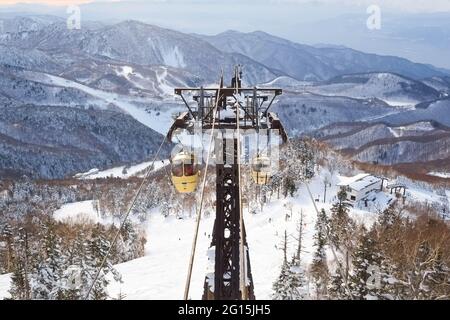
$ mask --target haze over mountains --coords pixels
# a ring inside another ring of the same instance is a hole
[[[387,71],[418,79],[433,76],[441,76],[448,75],[448,71],[440,70],[428,65],[413,63],[405,59],[389,56],[382,56],[364,53],[344,47],[329,46],[325,47],[316,47],[299,44],[259,31],[248,33],[242,33],[234,31],[228,31],[214,36],[203,36],[202,38],[219,48],[228,52],[236,52],[246,55],[259,62],[282,71],[287,75],[300,80],[326,80],[339,75],[366,72],[378,72]]]
[[[186,70],[209,81],[217,79],[217,66],[228,67],[238,62],[246,66],[246,80],[251,83],[260,83],[271,80],[276,76],[285,75],[301,80],[326,80],[339,75],[366,72],[392,72],[416,79],[450,75],[449,71],[439,69],[428,65],[413,63],[405,59],[367,54],[346,48],[318,48],[294,43],[262,32],[242,33],[231,31],[214,36],[195,36],[134,21],[127,21],[112,25],[103,26],[91,23],[79,30],[68,30],[64,21],[52,18],[48,21],[46,16],[35,19],[31,17],[4,19],[5,31],[0,39],[0,44],[24,50],[38,50],[57,63],[64,64],[74,63],[83,58],[92,59],[115,60],[144,66],[163,65]]]
[[[273,107],[280,115],[291,135],[308,134],[333,123],[353,121],[382,122],[398,125],[405,123],[434,120],[450,127],[449,107],[450,71],[429,65],[414,63],[403,58],[368,54],[343,47],[317,47],[298,44],[260,31],[248,33],[229,31],[213,36],[188,34],[134,21],[127,21],[111,25],[94,22],[84,24],[82,30],[68,30],[63,19],[50,16],[32,16],[3,18],[3,31],[0,35],[0,105],[5,111],[0,121],[2,150],[10,154],[18,148],[23,162],[0,161],[1,170],[18,174],[36,172],[38,176],[48,178],[59,177],[89,170],[94,166],[104,167],[120,162],[137,162],[149,157],[157,145],[133,141],[142,135],[155,142],[166,132],[172,120],[172,114],[184,108],[173,96],[173,87],[207,85],[218,81],[219,72],[223,68],[228,83],[232,68],[237,64],[244,65],[244,81],[249,85],[281,86],[286,92]],[[30,151],[30,142],[35,149],[69,150],[67,158],[55,160],[50,169]],[[42,123],[44,109],[51,129],[43,131],[47,135],[57,134],[61,139],[32,139],[32,132],[38,128],[32,123]],[[80,144],[80,127],[96,139],[90,146]],[[58,119],[64,123],[56,128],[65,128],[72,119],[77,119],[77,129],[57,130],[50,124]],[[108,120],[108,137],[88,120],[103,121],[105,116]],[[119,130],[126,132],[128,128],[140,128],[136,135],[122,135]],[[16,126],[24,129],[19,138],[11,129]],[[70,107],[70,118],[60,117]],[[119,125],[115,120],[126,116],[126,121]],[[89,154],[86,161],[81,160],[80,154]],[[12,114],[16,111],[22,115],[18,118]],[[118,113],[117,117],[108,115]]]
[[[409,1],[406,6],[404,0],[371,2],[367,1],[292,0],[231,0],[227,1],[209,0],[167,0],[163,1],[135,0],[122,0],[118,1],[95,1],[81,5],[83,28],[90,21],[99,21],[110,24],[129,19],[133,19],[160,26],[189,33],[214,35],[230,29],[246,32],[261,30],[300,43],[313,45],[320,44],[336,44],[366,52],[404,57],[416,62],[428,63],[441,67],[450,68],[450,62],[447,58],[450,48],[450,16],[448,2],[444,0],[428,1]],[[66,19],[69,15],[65,6],[47,6],[35,4],[19,3],[13,6],[0,5],[0,9],[5,15],[17,12],[24,14],[52,14]],[[381,10],[381,30],[369,30],[366,25],[368,17],[367,6],[379,3]]]

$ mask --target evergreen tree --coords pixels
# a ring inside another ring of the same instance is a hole
[[[66,261],[61,249],[61,243],[55,232],[55,225],[49,220],[44,226],[46,233],[44,237],[44,254],[43,261],[40,262],[31,275],[32,299],[49,300],[62,299],[63,294],[63,290],[61,286],[61,282]]]
[[[127,261],[141,257],[144,253],[145,245],[145,239],[138,234],[140,233],[136,229],[131,222],[126,222],[124,226],[121,230],[120,238],[120,242],[117,243],[121,246],[116,251],[120,251],[120,262]],[[111,255],[111,259],[114,260],[113,257],[115,255]]]
[[[297,190],[297,187],[294,181],[291,177],[288,176],[284,178],[283,188],[283,192],[284,198],[287,198],[289,196],[293,197],[295,194]]]
[[[380,214],[377,221],[379,226],[384,230],[385,230],[393,226],[397,226],[397,225],[401,224],[401,216],[399,212],[396,209],[394,204],[392,204]]]
[[[283,261],[279,277],[276,280],[273,285],[273,290],[274,292],[272,296],[274,300],[300,300],[306,298],[305,286],[306,288],[306,282],[304,272],[300,265],[300,261],[294,256],[291,262],[288,262],[287,257],[287,248],[288,242],[287,231],[285,230],[282,244],[283,250]]]
[[[330,298],[334,300],[346,300],[350,298],[349,294],[346,288],[346,285],[342,276],[338,269],[331,277],[330,282],[328,289],[328,293],[329,297]]]
[[[105,288],[109,285],[109,280],[107,280],[106,275],[110,272],[112,273],[116,281],[121,281],[120,275],[114,268],[112,264],[109,255],[102,267],[102,262],[107,255],[110,247],[110,242],[104,238],[100,230],[100,226],[99,225],[93,230],[91,240],[89,244],[89,250],[92,260],[88,263],[92,263],[95,271],[90,273],[92,276],[92,282],[94,281],[100,267],[102,268],[97,279],[94,284],[93,288],[90,295],[94,300],[105,300],[108,296]]]
[[[315,228],[316,228],[315,241],[314,245],[316,248],[313,259],[310,271],[315,285],[317,298],[322,298],[326,296],[329,274],[325,249],[327,243],[326,238],[327,227],[328,221],[325,211],[322,209],[318,216]]]
[[[273,286],[273,290],[272,299],[275,300],[288,300],[289,294],[288,281],[289,265],[287,262],[283,262],[281,269],[280,274],[277,279],[274,283]]]
[[[309,297],[308,286],[304,268],[302,267],[299,259],[295,256],[293,256],[288,275],[288,280],[290,291],[291,300],[304,300]]]
[[[13,265],[13,271],[11,277],[11,287],[9,291],[12,299],[17,300],[23,300],[28,299],[26,292],[27,292],[27,287],[29,286],[25,271],[25,267],[22,260],[16,258]]]
[[[30,281],[29,277],[30,261],[29,262],[31,255],[29,249],[28,238],[28,234],[26,230],[22,228],[17,231],[18,235],[15,240],[14,250],[13,265],[13,273],[11,279],[11,287],[9,291],[12,299],[19,300],[25,300],[31,298],[30,289]]]
[[[344,255],[345,259],[345,281],[348,281],[348,277],[350,266],[350,255],[354,245],[353,242],[353,232],[356,228],[354,221],[349,216],[349,205],[346,200],[347,196],[346,190],[342,189],[338,193],[338,201],[332,206],[329,233],[329,237],[332,245]]]
[[[358,241],[358,245],[352,256],[353,258],[353,270],[349,284],[354,298],[362,300],[369,299],[373,299],[379,297],[381,285],[381,273],[380,275],[381,258],[375,237],[373,231],[368,233],[363,226],[361,235]]]
[[[67,280],[64,299],[69,300],[80,300],[85,298],[90,285],[91,285],[95,270],[89,250],[89,243],[83,231],[76,235],[76,237],[71,248],[68,268],[65,272],[64,277]]]
[[[311,179],[315,173],[315,156],[311,144],[305,140],[294,140],[296,141],[291,141],[281,154],[281,159],[285,166],[282,173],[284,177],[283,182],[283,192],[285,198],[289,195],[294,195],[297,190],[297,184]]]
[[[304,300],[307,296],[306,285],[306,281],[305,276],[303,270],[299,266],[295,265],[294,261],[290,263],[287,262],[283,263],[280,274],[278,278],[273,285],[273,290],[274,292],[272,298],[275,300]]]
[[[304,228],[303,221],[304,218],[303,209],[300,213],[300,219],[297,226],[298,238],[296,238],[297,242],[297,247],[295,256],[295,260],[298,261],[299,266],[300,265],[301,257],[301,253],[303,249],[303,244],[302,246],[303,240],[303,232]]]
[[[409,267],[403,262],[405,250],[404,243],[401,239],[406,233],[408,224],[401,217],[401,212],[393,205],[391,205],[379,215],[375,228],[377,229],[377,244],[381,258],[380,266],[381,284],[381,289],[378,290],[380,299],[389,299],[387,300],[401,299],[409,296],[408,281],[403,281],[407,276]]]
[[[338,193],[338,201],[333,205],[331,209],[330,230],[330,238],[334,246],[343,251],[344,247],[348,247],[349,242],[351,238],[351,235],[355,227],[353,222],[348,215],[349,209],[348,210],[349,205],[346,201],[347,195],[346,191],[342,188]]]
[[[0,272],[3,273],[7,273],[12,272],[13,268],[13,231],[11,227],[8,223],[6,223],[1,230],[0,237],[0,241],[4,241],[5,243],[4,256],[4,260],[2,261],[2,265],[0,265]]]

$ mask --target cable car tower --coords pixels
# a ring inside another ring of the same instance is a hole
[[[242,215],[242,205],[240,187],[240,165],[241,161],[240,146],[242,138],[239,131],[251,129],[257,132],[261,130],[276,130],[284,143],[287,139],[286,133],[276,114],[269,111],[276,97],[282,94],[282,90],[277,88],[243,88],[241,79],[242,75],[240,67],[236,67],[232,78],[230,87],[224,87],[223,74],[219,86],[210,88],[175,88],[175,94],[180,96],[188,110],[180,114],[171,127],[167,136],[170,142],[174,134],[183,129],[193,133],[196,127],[203,131],[212,129],[223,132],[231,129],[235,134],[216,135],[214,144],[216,159],[222,157],[223,161],[216,161],[216,215],[213,232],[211,247],[215,254],[214,277],[205,277],[203,300],[255,300],[249,253]],[[188,95],[198,104],[196,108],[191,106],[186,99]]]

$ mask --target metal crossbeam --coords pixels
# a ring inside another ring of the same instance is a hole
[[[249,248],[246,240],[245,227],[241,218],[240,179],[239,156],[237,151],[240,137],[223,135],[215,140],[216,158],[224,160],[216,164],[216,215],[211,246],[215,246],[215,257],[214,290],[209,278],[205,279],[203,299],[228,300],[255,299],[250,262]],[[288,140],[283,127],[276,115],[268,112],[276,96],[281,95],[283,90],[276,88],[241,88],[240,73],[236,72],[230,87],[224,89],[222,77],[220,88],[175,88],[175,94],[180,96],[187,107],[188,112],[182,113],[175,121],[168,134],[170,140],[175,130],[179,128],[190,130],[194,127],[193,122],[201,123],[202,130],[208,130],[214,125],[218,130],[231,129],[237,129],[239,124],[239,130],[254,129],[259,132],[260,129],[279,129],[284,141]],[[240,104],[238,110],[243,109],[245,114],[234,117],[221,117],[221,110],[237,110],[232,108],[236,103]],[[198,105],[197,109],[190,107],[184,96],[184,93],[195,93],[191,95]],[[243,104],[238,100],[237,95],[242,93],[246,100]],[[214,105],[212,103],[218,95],[217,110],[212,112]],[[246,282],[241,282],[241,270],[246,273]],[[262,112],[262,106],[266,101],[270,101],[268,107]],[[263,124],[260,120],[263,116],[267,119]],[[241,259],[240,254],[241,250],[245,258]],[[242,240],[245,250],[240,246]],[[240,230],[242,224],[243,231],[242,236]],[[241,269],[241,262],[246,267]]]

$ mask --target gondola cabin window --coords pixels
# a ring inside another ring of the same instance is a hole
[[[181,161],[176,161],[178,162],[174,162],[172,168],[172,174],[176,177],[182,177],[183,175],[183,162]]]

